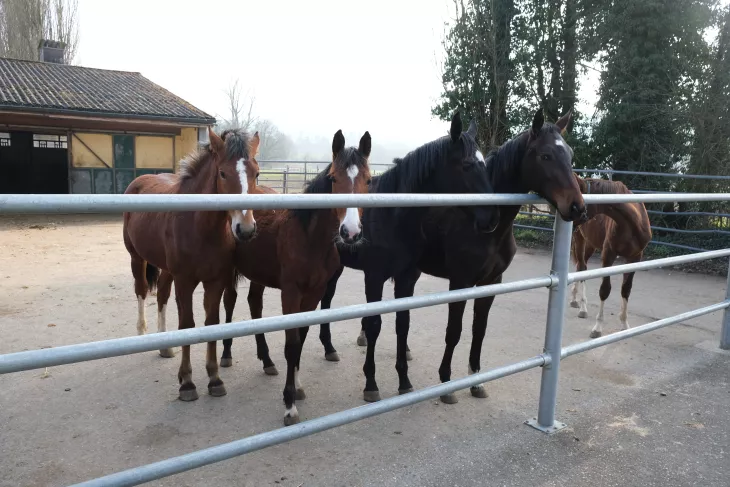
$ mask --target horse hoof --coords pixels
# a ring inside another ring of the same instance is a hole
[[[456,395],[453,393],[452,393],[440,396],[440,399],[443,403],[448,404],[454,404],[458,403],[458,399]]]
[[[339,362],[340,360],[340,358],[337,352],[335,351],[336,352],[327,353],[325,356],[326,361],[335,362]]]
[[[411,387],[407,389],[398,389],[399,395],[401,395],[413,392],[414,391],[413,387]]]
[[[361,347],[366,347],[367,345],[367,339],[363,332],[358,336],[357,341],[357,345]]]
[[[287,414],[284,419],[284,425],[286,426],[290,426],[299,423],[300,419],[298,414],[291,415]]]
[[[472,396],[476,398],[480,398],[483,399],[488,397],[487,391],[483,385],[478,385],[480,386],[471,387],[470,390]]]
[[[598,331],[591,331],[590,335],[591,336],[589,337],[593,339],[598,338],[602,336],[602,332]]]
[[[231,367],[233,363],[232,361],[232,357],[227,357],[223,358],[223,356],[220,360],[220,367],[226,368]]]
[[[209,395],[215,397],[220,397],[224,396],[228,393],[227,392],[223,383],[219,383],[221,384],[212,385],[208,385]]]
[[[571,307],[574,308],[579,308],[579,303],[576,301],[571,301],[570,304]]]
[[[581,311],[578,313],[578,317],[581,318],[587,318],[588,314],[587,315],[587,311]]]
[[[381,400],[380,394],[378,390],[374,391],[364,391],[364,393],[363,397],[366,402],[377,402]]]
[[[275,376],[279,374],[277,369],[275,365],[271,365],[273,366],[265,367],[263,369],[266,375],[273,376]]]
[[[160,357],[167,358],[174,358],[175,354],[173,349],[171,348],[166,348],[168,349],[163,349],[159,350],[159,353]]]
[[[193,385],[193,388],[189,389],[180,389],[179,394],[179,400],[186,402],[194,401],[198,399],[198,394],[196,389]]]
[[[413,359],[413,357],[410,350],[407,350],[405,356],[407,361],[412,361]]]
[[[295,395],[295,399],[299,401],[307,399],[306,398],[306,394],[304,389],[302,388],[298,388],[300,389],[296,389]]]

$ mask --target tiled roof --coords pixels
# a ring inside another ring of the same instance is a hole
[[[44,109],[82,114],[147,118],[205,124],[215,124],[215,118],[200,110],[189,103],[147,79],[139,73],[96,69],[69,65],[0,58],[0,110],[9,109],[43,111]]]

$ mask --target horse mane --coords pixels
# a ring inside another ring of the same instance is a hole
[[[377,177],[376,183],[373,187],[380,193],[415,193],[422,192],[424,183],[445,159],[451,142],[449,136],[445,136],[425,144],[410,152],[402,158],[393,159],[395,165]],[[464,131],[461,136],[464,141],[466,153],[470,153],[476,150],[476,140]]]
[[[367,164],[367,159],[360,155],[355,147],[347,147],[341,151],[333,162],[327,165],[325,169],[316,175],[313,179],[306,183],[303,193],[308,194],[332,194],[332,182],[329,176],[333,163],[337,170],[345,170],[353,164],[361,169]],[[320,209],[292,209],[291,211],[296,218],[300,220],[305,229],[308,227],[314,215]]]
[[[581,191],[584,193],[588,192],[587,183],[590,183],[590,194],[632,194],[628,187],[621,181],[613,181],[604,179],[584,178],[579,178],[579,183],[581,180],[585,182],[585,185],[579,184]]]
[[[179,174],[182,181],[190,180],[195,178],[200,174],[212,157],[213,153],[210,147],[210,143],[207,143],[180,161],[179,166]],[[249,159],[249,147],[250,137],[248,133],[242,129],[228,129],[221,134],[225,147],[227,160]]]

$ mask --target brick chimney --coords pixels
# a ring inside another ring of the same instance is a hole
[[[39,55],[39,61],[44,62],[63,64],[65,63],[64,56],[65,54],[66,44],[62,42],[42,39],[39,43],[38,49]]]

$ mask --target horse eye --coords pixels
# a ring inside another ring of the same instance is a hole
[[[259,178],[260,172],[257,172],[255,176],[255,178]]]
[[[542,155],[541,156],[541,160],[546,161],[550,160],[550,156],[548,154],[544,154]]]
[[[220,176],[222,179],[226,179],[226,176],[224,172],[222,171],[220,171]]]

